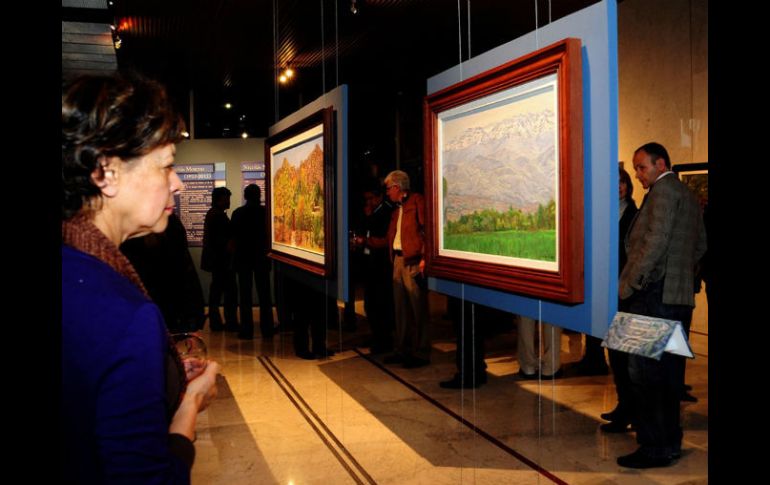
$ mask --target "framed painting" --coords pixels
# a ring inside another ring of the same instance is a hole
[[[334,141],[333,109],[329,107],[318,111],[265,140],[267,221],[268,233],[268,257],[284,262],[325,277],[331,277],[334,272],[335,233],[334,180]]]
[[[679,175],[680,180],[694,192],[702,208],[706,206],[708,202],[708,162],[692,163],[673,165],[672,170]]]
[[[584,298],[583,156],[581,43],[579,39],[568,38],[448,87],[424,98],[424,110],[426,218],[426,269],[429,275],[524,295],[567,303],[580,303]]]

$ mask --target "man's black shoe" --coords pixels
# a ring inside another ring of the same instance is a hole
[[[537,373],[528,374],[524,372],[524,371],[520,369],[517,373],[516,375],[520,378],[526,380],[530,380],[537,379],[538,375]]]
[[[592,376],[609,375],[609,367],[605,364],[604,366],[598,365],[577,365],[575,368],[575,374],[581,376]]]
[[[392,348],[387,346],[382,346],[372,345],[370,348],[370,353],[374,355],[383,354],[387,353],[392,351]]]
[[[321,349],[320,351],[314,350],[313,349],[313,354],[314,354],[319,357],[331,357],[335,355],[335,351],[331,349]]]
[[[600,425],[600,429],[604,432],[611,433],[624,433],[628,432],[633,431],[633,427],[629,427],[629,423],[626,421],[611,421],[613,422],[605,423]]]
[[[660,467],[665,467],[671,465],[672,459],[667,455],[662,455],[658,456],[646,451],[642,448],[639,448],[633,453],[623,456],[617,458],[617,464],[624,467],[642,469]]]
[[[404,360],[403,367],[409,369],[423,367],[429,365],[430,361],[429,360],[416,357],[409,357]]]
[[[462,388],[466,389],[473,388],[477,388],[486,383],[487,381],[486,373],[478,375],[475,379],[470,379],[464,382],[460,374],[455,374],[452,379],[445,381],[440,382],[439,384],[441,388],[450,389],[458,389]]]
[[[386,364],[395,364],[404,363],[405,359],[403,355],[397,354],[393,354],[391,355],[385,356],[383,362]]]
[[[677,460],[682,457],[680,456],[682,455],[681,444],[680,445],[672,446],[670,449],[669,455],[668,455],[671,460]]]
[[[681,395],[680,396],[680,401],[687,402],[698,402],[698,399],[690,393],[683,391]]]
[[[557,370],[554,374],[550,375],[541,374],[540,377],[543,380],[549,380],[558,379],[562,377],[563,373],[561,369]]]
[[[623,414],[619,407],[615,406],[617,407],[612,411],[600,414],[601,418],[607,421],[628,421],[625,419]]]

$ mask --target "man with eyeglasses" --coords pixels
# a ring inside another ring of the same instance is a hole
[[[386,193],[389,199],[398,207],[393,211],[388,232],[388,245],[393,265],[393,290],[395,309],[396,337],[394,344],[394,353],[385,358],[385,363],[402,363],[405,368],[415,368],[428,365],[430,361],[430,343],[428,333],[428,308],[426,279],[424,273],[425,266],[424,249],[425,202],[421,194],[411,193],[409,176],[404,171],[396,170],[389,173],[385,179]]]

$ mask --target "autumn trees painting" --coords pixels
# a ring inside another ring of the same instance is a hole
[[[265,140],[265,154],[267,177],[266,190],[269,248],[268,256],[278,261],[292,265],[327,278],[333,277],[336,270],[336,229],[335,178],[337,158],[335,147],[335,112],[331,106],[322,109],[279,131]]]
[[[323,254],[324,246],[324,197],[323,152],[320,139],[316,138],[307,142],[312,148],[307,157],[301,160],[290,160],[291,153],[279,158],[280,162],[272,180],[273,196],[274,236],[275,242],[310,251]],[[304,153],[294,149],[293,154]]]

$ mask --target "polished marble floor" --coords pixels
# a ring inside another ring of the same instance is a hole
[[[342,350],[329,359],[309,361],[293,356],[291,333],[280,333],[270,340],[240,341],[234,333],[202,331],[211,357],[222,364],[218,399],[200,415],[196,444],[197,455],[192,474],[194,484],[343,484],[347,483],[412,484],[695,484],[708,482],[708,319],[704,300],[699,296],[690,339],[696,358],[687,362],[687,380],[699,402],[682,404],[684,434],[683,457],[670,467],[646,470],[623,469],[615,463],[615,458],[636,449],[634,434],[604,434],[599,429],[599,413],[613,409],[616,401],[611,376],[571,377],[568,369],[582,354],[582,335],[565,331],[561,341],[561,358],[567,377],[553,381],[522,381],[517,376],[515,324],[487,340],[488,384],[476,390],[444,390],[437,384],[454,373],[454,341],[450,323],[443,319],[446,298],[431,293],[432,365],[414,370],[382,363],[382,356],[370,357],[363,343],[367,330],[360,300],[355,304],[359,318],[356,331],[329,330],[329,347]]]

